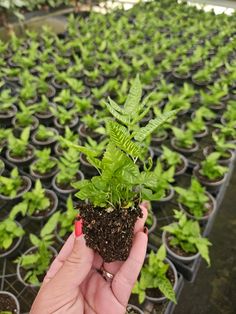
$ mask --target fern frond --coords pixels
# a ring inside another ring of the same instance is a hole
[[[139,108],[140,99],[141,101],[142,92],[142,88],[140,80],[138,75],[137,75],[131,87],[127,98],[124,105],[124,110],[127,115],[131,115],[132,117],[137,111],[138,106]]]

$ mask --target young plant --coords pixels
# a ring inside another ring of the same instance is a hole
[[[236,145],[234,143],[228,142],[226,140],[224,136],[223,135],[213,134],[212,137],[214,141],[214,147],[217,152],[221,154],[219,155],[223,158],[228,158],[231,156],[230,151],[230,150],[234,151],[236,149]]]
[[[27,152],[29,148],[29,141],[30,131],[30,127],[26,127],[21,133],[20,138],[16,138],[11,131],[10,135],[9,133],[8,140],[8,146],[11,156],[16,157],[23,157],[27,155]]]
[[[16,223],[15,221],[8,217],[9,218],[3,219],[5,220],[0,221],[0,251],[5,251],[10,248],[14,241],[24,235],[25,232],[24,231],[21,226]]]
[[[49,208],[50,204],[50,199],[46,196],[46,192],[41,183],[39,179],[35,182],[35,186],[34,189],[28,192],[23,195],[23,201],[14,206],[11,212],[11,218],[15,217],[18,213],[21,213],[24,217],[26,214],[31,215],[37,214]]]
[[[191,130],[193,134],[197,134],[205,131],[205,123],[202,117],[196,116],[194,119],[186,124],[187,125],[187,129]]]
[[[74,227],[74,222],[76,218],[78,215],[78,211],[75,210],[72,199],[71,195],[70,195],[67,200],[66,205],[66,211],[63,211],[60,215],[58,221],[59,227],[59,231],[58,233],[61,238],[65,237],[65,236],[73,231]]]
[[[169,268],[170,270],[170,265],[165,261],[166,255],[166,250],[164,245],[162,245],[157,252],[158,253],[151,252],[148,257],[148,261],[143,267],[141,271],[140,278],[136,283],[132,291],[134,294],[138,294],[140,304],[144,302],[146,294],[146,289],[159,289],[164,296],[168,299],[175,303],[176,301],[175,292],[171,283],[167,276]]]
[[[203,106],[201,107],[200,108],[196,110],[195,115],[196,118],[199,119],[208,120],[206,121],[210,120],[215,119],[216,115],[217,114],[213,112],[213,111],[206,107]]]
[[[41,98],[40,102],[36,103],[35,106],[35,112],[38,113],[42,113],[40,114],[50,112],[50,107],[51,109],[50,103],[48,99],[45,95],[42,95]]]
[[[179,153],[176,152],[163,145],[162,146],[162,153],[160,159],[166,165],[169,167],[174,167],[176,169],[177,166],[182,164],[182,160]]]
[[[226,141],[235,141],[236,139],[236,129],[231,126],[219,124],[215,124],[212,126],[216,127],[216,130],[218,131],[214,132],[214,133],[224,137]],[[0,142],[1,140],[1,135],[0,136]],[[1,134],[1,130],[0,129],[0,134]]]
[[[180,128],[174,127],[172,127],[172,130],[174,134],[176,141],[177,146],[181,147],[182,148],[190,149],[193,148],[193,147],[196,142],[194,138],[193,133],[190,129],[184,130]]]
[[[46,127],[43,125],[39,125],[38,129],[37,129],[35,137],[38,141],[42,141],[43,142],[48,140],[56,136],[55,132],[51,129]]]
[[[5,196],[13,198],[16,197],[20,190],[22,186],[22,179],[19,175],[18,169],[16,168],[15,168],[11,171],[10,176],[11,177],[6,177],[0,176],[0,194]]]
[[[201,185],[195,177],[192,177],[191,182],[191,186],[187,189],[186,189],[179,187],[174,187],[175,191],[179,194],[178,201],[180,203],[184,206],[187,207],[188,212],[194,216],[194,217],[199,218],[203,217],[208,211],[210,209],[209,206],[209,197],[207,196],[205,187],[201,186]]]
[[[84,116],[81,119],[81,120],[89,129],[93,130],[97,131],[96,130],[100,125],[100,121],[95,117],[91,115],[88,114]]]
[[[56,177],[56,183],[63,186],[66,185],[71,185],[76,178],[76,175],[79,170],[79,155],[78,151],[71,147],[69,147],[68,151],[64,151],[62,156],[61,156],[59,161],[58,164],[59,171]]]
[[[61,106],[57,106],[57,108],[51,107],[50,109],[53,114],[58,120],[61,126],[66,126],[66,124],[71,122],[74,117],[76,113],[76,111],[75,109],[71,109],[69,110]]]
[[[54,97],[53,101],[60,104],[61,105],[66,108],[67,108],[68,105],[71,104],[72,100],[72,97],[70,89],[64,89],[60,91],[59,95],[58,95],[55,97]]]
[[[34,248],[29,254],[23,255],[16,260],[17,263],[19,263],[20,267],[24,269],[26,273],[24,276],[24,280],[28,283],[37,286],[39,286],[41,282],[40,278],[43,276],[48,269],[51,262],[53,258],[53,251],[49,249],[53,243],[54,231],[58,222],[59,217],[60,213],[58,212],[53,215],[44,226],[41,230],[38,238],[35,234],[30,234],[29,238]]]
[[[171,235],[171,237],[169,242],[170,248],[179,248],[185,252],[185,253],[194,254],[200,253],[203,259],[205,259],[208,265],[210,265],[209,251],[208,248],[211,244],[209,240],[201,236],[201,232],[200,227],[198,222],[193,220],[188,219],[184,213],[180,211],[174,210],[174,216],[177,222],[173,223],[162,228],[164,230]]]
[[[1,91],[0,98],[0,112],[7,112],[11,110],[13,104],[16,102],[17,98],[12,96],[11,95],[11,90],[9,89],[3,89],[5,90]]]
[[[11,129],[0,128],[0,149],[1,151],[1,146],[3,146],[7,141],[10,133],[12,132]]]
[[[46,174],[53,170],[57,165],[57,160],[51,156],[51,149],[49,148],[44,148],[46,149],[36,151],[34,155],[38,158],[37,159],[31,166],[31,168],[33,171],[42,175]]]
[[[22,127],[22,128],[27,127],[33,124],[33,115],[36,111],[37,110],[37,106],[35,105],[26,106],[23,102],[19,101],[20,112],[19,110],[16,114],[16,122],[17,126]]]
[[[82,200],[88,200],[91,205],[89,209],[92,218],[99,209],[102,213],[100,219],[102,219],[103,231],[98,234],[98,225],[102,223],[96,218],[96,223],[93,227],[93,231],[87,234],[88,243],[100,253],[106,261],[123,260],[127,258],[133,235],[133,227],[136,220],[140,214],[140,210],[137,205],[141,200],[143,185],[147,183],[147,179],[145,173],[140,175],[139,166],[135,163],[139,160],[144,163],[143,152],[143,142],[153,131],[165,123],[165,122],[177,112],[170,112],[149,121],[146,126],[140,127],[139,123],[149,111],[152,104],[148,104],[148,97],[141,102],[142,89],[138,76],[132,84],[130,91],[125,103],[122,107],[110,99],[106,105],[109,111],[114,118],[107,121],[107,132],[109,136],[109,141],[101,159],[96,158],[93,150],[78,145],[70,144],[74,147],[87,156],[88,162],[98,170],[99,175],[94,177],[90,180],[82,180],[73,185],[80,191],[75,195]],[[119,229],[112,224],[104,223],[104,219],[110,221],[109,216],[117,215],[116,222],[121,219],[122,213],[126,215],[127,224],[119,223]],[[87,211],[86,206],[80,209],[80,214],[86,226],[91,224],[90,218],[86,215]],[[121,232],[126,234],[125,238],[129,238],[128,242],[122,244],[117,248],[117,237],[120,237]],[[113,235],[112,240],[105,243],[103,238],[106,234],[110,234],[112,229]],[[134,219],[130,220],[131,212]]]
[[[207,156],[205,160],[201,162],[200,169],[200,174],[209,179],[210,180],[217,180],[223,177],[224,175],[228,170],[228,168],[220,165],[219,166],[218,161],[220,157],[220,153],[216,152],[214,152]]]

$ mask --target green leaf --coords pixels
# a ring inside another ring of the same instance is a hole
[[[40,240],[36,235],[32,234],[30,234],[29,237],[32,244],[37,247],[38,245],[39,247],[40,241]]]
[[[161,126],[168,121],[168,119],[174,116],[177,112],[176,110],[172,110],[172,111],[167,112],[154,119],[150,120],[148,124],[144,127],[139,129],[137,133],[136,133],[134,137],[137,141],[142,142],[142,141],[159,127]]]
[[[176,304],[177,303],[176,300],[175,293],[173,289],[172,285],[168,279],[166,278],[161,278],[161,280],[159,282],[158,286],[160,290],[168,299],[172,301]]]
[[[133,157],[138,157],[142,158],[142,153],[141,149],[138,145],[131,141],[127,135],[123,130],[121,126],[117,123],[113,121],[110,121],[109,124],[109,133],[111,141],[117,146],[128,154]]]
[[[109,103],[105,102],[105,104],[110,113],[118,120],[123,123],[123,124],[128,125],[130,120],[129,119],[128,117],[121,113],[118,113],[121,111],[120,107],[113,101],[109,98]],[[115,108],[117,109],[114,109]],[[119,112],[118,111],[119,109]]]
[[[60,212],[56,212],[58,213],[53,214],[43,228],[40,233],[41,238],[45,238],[44,237],[51,234],[54,230],[55,229],[58,222],[60,216]]]
[[[137,111],[137,108],[141,99],[142,93],[142,88],[140,80],[138,75],[137,75],[131,87],[127,98],[124,105],[125,114],[133,116]]]

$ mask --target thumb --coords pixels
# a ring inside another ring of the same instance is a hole
[[[77,288],[83,281],[86,277],[90,270],[92,266],[94,255],[93,250],[87,247],[85,241],[83,234],[81,237],[75,238],[73,248],[71,253],[65,260],[63,264],[55,275],[50,281],[53,286],[58,288],[61,291],[66,289],[67,290],[73,287]]]

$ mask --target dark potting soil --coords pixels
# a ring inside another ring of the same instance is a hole
[[[28,159],[28,158],[33,156],[33,149],[29,148],[27,148],[25,156],[14,156],[10,151],[9,153],[10,157],[16,160],[23,161]]]
[[[11,296],[5,294],[1,294],[0,292],[0,312],[4,312],[17,313],[17,309],[15,301]]]
[[[180,256],[187,257],[189,257],[195,255],[197,253],[197,249],[195,253],[187,252],[184,251],[181,247],[177,246],[172,246],[170,243],[170,242],[172,238],[172,236],[171,235],[167,235],[167,243],[169,248],[176,254]]]
[[[97,133],[91,129],[87,127],[83,124],[81,127],[81,132],[83,136],[87,138],[88,136],[92,138],[95,138],[99,136],[99,133]]]
[[[158,289],[160,288],[148,288],[147,290],[146,288],[146,293],[148,297],[156,298],[160,298],[164,297],[163,293]],[[168,270],[167,271],[166,276],[169,280],[171,282],[172,286],[174,286],[175,280],[174,272],[173,271],[171,267],[169,266]]]
[[[47,216],[48,212],[49,214],[50,212],[54,206],[54,203],[55,201],[51,194],[50,194],[46,192],[45,194],[47,198],[49,198],[50,203],[49,207],[44,210],[39,210],[34,213],[33,214],[32,216],[36,217]]]
[[[81,218],[83,219],[83,232],[85,235],[87,245],[96,251],[101,255],[105,262],[119,261],[123,261],[127,259],[132,245],[134,226],[138,217],[142,217],[141,209],[138,206],[134,208],[123,208],[115,209],[109,213],[103,208],[94,207],[90,205],[79,206],[79,209]]]

